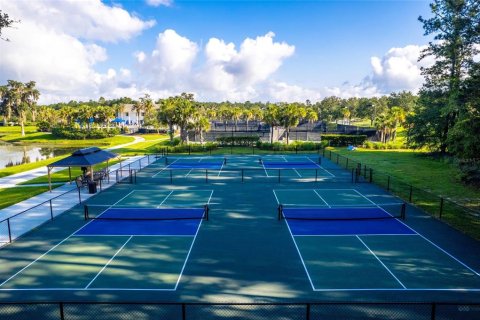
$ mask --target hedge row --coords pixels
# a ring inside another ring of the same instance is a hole
[[[252,146],[256,144],[260,141],[260,137],[258,136],[227,136],[225,137],[220,137],[216,139],[219,143],[220,145],[224,146],[228,145],[229,146]]]
[[[328,145],[324,142],[314,143],[316,142],[302,142],[296,141],[288,145],[283,143],[275,142],[276,143],[258,142],[256,147],[263,150],[284,151],[316,151],[321,149]]]
[[[322,141],[327,141],[329,146],[346,146],[350,145],[359,146],[364,144],[367,139],[367,135],[352,135],[332,134],[325,134],[321,136]]]
[[[101,129],[89,129],[91,130],[83,129],[72,128],[60,127],[56,127],[51,129],[52,133],[55,137],[69,139],[100,139],[114,136],[121,133],[119,128]]]

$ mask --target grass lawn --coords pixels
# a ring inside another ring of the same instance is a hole
[[[145,141],[141,142],[122,148],[113,150],[115,152],[124,155],[135,155],[142,154],[155,153],[159,152],[158,150],[169,138],[167,134],[144,134],[140,135],[137,135],[145,139]]]
[[[60,182],[69,182],[69,177],[68,168],[60,171],[56,172],[51,175],[51,183]],[[24,182],[18,184],[20,185],[31,184],[48,183],[48,175],[44,175],[31,180]],[[71,175],[72,179],[74,179],[82,174],[81,169],[77,167],[73,167],[71,170]],[[93,171],[97,171],[106,167],[107,165],[106,163],[102,163],[97,165],[93,166]],[[111,166],[121,161],[122,160],[116,160],[112,161],[109,161],[109,166]]]
[[[3,189],[0,189],[0,209],[7,207],[42,193],[48,191],[48,186],[39,186],[37,187],[19,187]],[[55,188],[55,186],[52,187]]]
[[[135,139],[133,137],[123,136],[117,136],[101,139],[70,140],[66,139],[60,138],[55,137],[49,133],[39,132],[27,133],[23,138],[19,133],[8,134],[0,138],[6,142],[12,142],[24,144],[42,144],[55,145],[65,147],[75,147],[98,146],[112,146],[131,142]]]
[[[456,166],[444,160],[432,157],[428,153],[408,150],[375,150],[359,148],[355,151],[348,151],[344,148],[331,148],[334,152],[373,168],[373,182],[385,188],[389,188],[391,192],[406,200],[410,197],[410,185],[412,185],[412,202],[432,215],[442,220],[475,238],[480,240],[480,217],[473,215],[456,203],[475,211],[480,211],[480,190],[476,187],[465,185],[459,180],[460,171]],[[440,197],[447,199],[442,204]],[[393,177],[389,179],[387,175]]]

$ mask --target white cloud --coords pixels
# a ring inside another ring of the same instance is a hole
[[[433,59],[427,58],[419,62],[418,61],[421,52],[426,46],[411,45],[400,48],[392,48],[381,58],[375,56],[371,58],[371,65],[373,70],[373,74],[370,78],[370,85],[377,87],[381,92],[388,93],[395,91],[404,90],[418,91],[424,80],[420,68],[423,66],[431,65]]]
[[[146,2],[148,5],[156,7],[161,6],[171,6],[173,4],[173,0],[146,0]]]
[[[0,50],[2,57],[0,61],[0,83],[4,83],[9,79],[15,79],[21,81],[36,81],[41,93],[41,103],[74,99],[95,99],[106,90],[115,86],[114,79],[120,79],[115,70],[108,70],[106,74],[101,74],[95,70],[96,64],[108,60],[108,54],[105,48],[93,42],[96,41],[115,41],[128,39],[152,25],[152,21],[145,22],[131,15],[126,11],[120,8],[110,7],[97,0],[73,1],[50,1],[46,0],[30,1],[14,1],[0,0],[0,7],[15,19],[20,19],[21,23],[5,31],[11,42],[0,41]],[[104,80],[109,84],[102,84]]]

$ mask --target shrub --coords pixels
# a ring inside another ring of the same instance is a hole
[[[38,121],[36,125],[39,132],[50,132],[52,128],[51,127],[51,123],[47,121]]]
[[[367,139],[367,135],[353,135],[333,134],[325,134],[321,136],[322,141],[328,141],[330,147],[331,146],[345,146],[352,145],[356,146],[363,145]]]
[[[255,145],[260,141],[260,137],[258,136],[227,136],[225,137],[220,137],[216,139],[222,146],[228,145],[229,146],[251,146]]]
[[[100,139],[110,137],[120,133],[120,129],[116,128],[106,129],[97,129],[99,128],[89,130],[85,129],[72,128],[64,127],[56,127],[52,129],[52,133],[55,137],[73,140],[84,139]]]

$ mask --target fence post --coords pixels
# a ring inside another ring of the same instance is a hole
[[[353,168],[351,170],[351,182],[354,183],[355,181],[354,174],[355,176],[355,170],[357,169]]]
[[[182,303],[182,320],[186,320],[186,307],[185,303]]]
[[[444,203],[444,199],[442,196],[440,199],[439,217],[440,219],[442,218]]]
[[[372,183],[373,181],[373,170],[374,169],[370,168],[369,173],[369,182]]]
[[[295,145],[295,153],[298,154],[298,147],[299,146]]]
[[[367,177],[367,167],[368,166],[364,165],[364,179],[368,178]]]
[[[431,320],[435,320],[436,318],[436,304],[434,303],[432,303],[431,308]]]
[[[310,306],[310,303],[307,303],[306,308],[306,320],[310,320],[310,308],[311,310]]]
[[[11,229],[10,222],[10,218],[7,218],[7,224],[8,232],[9,240],[10,244],[12,242]]]
[[[339,164],[339,154],[337,154],[336,160],[336,164]]]
[[[54,217],[53,216],[53,210],[52,203],[52,199],[49,199],[49,203],[50,211],[51,219],[52,221]]]
[[[390,176],[387,176],[387,191],[390,191]]]
[[[77,188],[78,192],[79,204],[83,203],[82,202],[81,197],[81,190],[78,186]]]
[[[62,302],[60,302],[59,305],[60,319],[63,320],[65,319],[64,314],[64,303]]]
[[[188,148],[188,152],[190,156],[191,154],[191,146],[189,143]]]
[[[348,169],[349,159],[347,156],[346,161],[346,169]]]
[[[409,202],[412,203],[413,188],[411,184],[410,186],[409,195]]]

